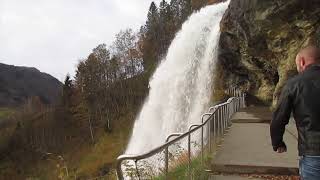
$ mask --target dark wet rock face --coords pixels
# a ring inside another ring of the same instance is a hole
[[[320,33],[320,1],[316,0],[309,0],[305,1],[299,0],[231,0],[229,7],[225,14],[221,23],[221,31],[219,62],[219,66],[222,71],[222,75],[226,81],[224,87],[234,82],[246,80],[245,87],[250,95],[263,102],[269,104],[277,98],[282,87],[286,80],[296,74],[295,59],[296,55],[300,48],[309,44],[319,42]]]

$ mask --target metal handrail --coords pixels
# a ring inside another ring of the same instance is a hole
[[[121,167],[123,161],[128,160],[132,160],[136,163],[140,160],[150,157],[165,150],[165,174],[167,177],[168,169],[168,150],[169,146],[188,136],[188,159],[189,177],[190,179],[191,149],[190,144],[191,138],[191,134],[201,128],[201,163],[203,163],[204,145],[204,126],[213,119],[215,131],[214,132],[214,137],[216,137],[216,120],[218,124],[219,137],[221,137],[227,128],[230,124],[230,118],[232,114],[229,112],[234,113],[238,109],[245,106],[244,101],[244,93],[238,93],[236,89],[232,89],[231,93],[235,93],[234,94],[239,97],[234,97],[230,98],[225,102],[214,106],[209,108],[209,113],[202,114],[201,120],[201,124],[195,124],[190,126],[188,131],[184,133],[176,133],[170,134],[167,138],[165,143],[143,154],[137,155],[122,155],[117,158],[117,166],[116,164],[117,171],[117,175],[119,180],[123,180],[123,175]],[[211,153],[211,138],[210,134],[209,134],[208,138],[209,142],[209,150]],[[216,113],[218,113],[218,117],[224,117],[217,120],[215,118]],[[209,123],[209,129],[208,134],[211,133],[211,126]],[[233,106],[228,107],[226,106],[233,103]],[[177,137],[169,141],[170,138],[176,136]],[[205,121],[204,116],[209,116]],[[237,101],[234,103],[232,102]]]
[[[209,119],[209,117],[205,122],[204,124],[199,125],[195,128],[191,129],[189,129],[189,131],[170,141],[156,148],[155,148],[148,152],[140,155],[120,155],[117,159],[117,171],[118,177],[119,179],[123,179],[123,175],[121,169],[121,162],[125,160],[133,160],[138,161],[142,159],[144,159],[162,151],[164,149],[168,147],[181,139],[185,137],[204,126]],[[192,124],[192,126],[190,128],[194,126]]]

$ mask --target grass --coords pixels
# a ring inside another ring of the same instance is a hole
[[[104,176],[105,173],[110,174],[106,177],[102,177],[98,179],[103,179],[107,178],[109,180],[116,179],[115,174],[115,165],[116,159],[125,149],[128,142],[132,127],[133,122],[131,118],[123,117],[124,118],[118,119],[120,123],[116,123],[112,132],[110,133],[101,132],[97,133],[98,138],[95,144],[90,147],[81,147],[76,150],[78,152],[72,152],[65,156],[70,159],[68,163],[73,171],[69,173],[71,178],[76,176],[79,177],[94,178],[92,177]]]
[[[8,118],[10,116],[14,114],[14,110],[13,110],[9,108],[0,108],[0,119],[4,118]]]
[[[211,159],[207,156],[204,157],[204,164],[201,164],[201,156],[198,156],[191,161],[191,179],[204,180],[205,180],[209,178],[209,174],[205,172],[206,166],[210,160]],[[162,175],[158,177],[154,178],[154,180],[183,180],[188,179],[188,171],[189,173],[188,163],[184,162],[186,163],[183,163],[170,170],[169,171],[167,179],[164,175]]]
[[[15,127],[15,123],[14,122],[7,119],[5,118],[7,118],[14,114],[14,110],[7,108],[0,108],[0,151],[5,148],[8,144],[11,136],[14,131]],[[0,165],[1,167],[1,163]]]

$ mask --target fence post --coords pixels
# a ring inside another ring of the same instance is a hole
[[[226,131],[228,128],[228,119],[227,106],[228,106],[226,103],[225,108],[225,117]]]
[[[166,147],[165,152],[165,177],[167,180],[168,176],[168,160],[169,159],[168,155],[169,157],[168,152],[168,147]]]
[[[117,174],[118,180],[123,180],[123,178],[124,180],[122,171],[121,166],[121,160],[120,162],[118,157],[117,166]]]
[[[141,179],[140,173],[139,172],[138,165],[137,164],[138,160],[135,160],[135,162],[136,172],[139,180]]]
[[[202,126],[201,129],[201,165],[203,165],[204,153],[204,126]],[[204,117],[206,116],[210,116],[213,114],[211,113],[206,113],[202,115],[201,119],[202,125],[204,122]]]
[[[219,108],[220,112],[220,127],[221,125],[220,130],[220,140],[222,140],[223,132],[223,116],[222,105],[220,109]]]
[[[215,134],[215,114],[216,116],[215,112],[216,108],[214,105],[213,110],[214,111],[212,117],[209,122],[209,128],[208,132],[209,131],[208,135],[209,141],[209,153],[213,152],[212,151],[212,139],[211,134],[212,136],[212,129],[211,131],[212,127]],[[215,138],[215,135],[212,137]],[[214,140],[215,142],[215,139]]]
[[[188,179],[191,180],[191,133],[189,133],[188,136]],[[191,131],[193,127],[201,126],[199,125],[190,125],[189,130],[190,131]]]
[[[189,134],[188,137],[188,179],[190,180],[191,178],[190,173],[191,175],[191,146],[190,148],[191,144],[190,146],[191,142],[191,134]]]
[[[216,120],[217,113],[215,113],[213,117],[213,132],[214,146],[216,145],[216,139],[217,137],[216,136],[217,127],[216,123],[217,125]]]
[[[219,143],[220,140],[221,133],[220,126],[221,126],[220,123],[221,125],[220,118],[220,107],[218,107],[217,110],[217,130],[218,134],[217,132],[218,136],[218,139],[217,137]]]
[[[233,98],[229,98],[227,101],[227,107],[228,121],[228,129],[232,124],[231,118],[233,113],[232,112],[232,108],[231,110],[232,106]]]
[[[168,170],[168,169],[169,161],[168,163],[169,159],[168,161],[169,157],[169,152],[168,148],[170,147],[166,147],[165,150],[165,176],[167,180]],[[170,134],[168,137],[167,135],[166,142],[167,143],[170,139],[171,137],[178,136],[182,135],[182,133],[174,133]]]
[[[212,118],[210,118],[208,125],[207,131],[208,131],[207,137],[208,135],[207,144],[209,145],[208,149],[209,147],[208,152],[211,153],[211,130],[212,122]]]
[[[225,112],[225,107],[223,104],[222,109],[222,120],[223,124],[222,131],[223,132],[222,135],[224,135],[225,127],[225,115],[224,110]]]
[[[223,131],[224,133],[222,134],[225,134],[226,128],[226,105],[223,105],[223,118],[224,124]]]

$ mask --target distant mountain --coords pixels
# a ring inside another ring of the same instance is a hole
[[[23,104],[28,98],[34,96],[38,96],[44,104],[52,104],[58,101],[59,95],[62,89],[62,83],[52,76],[48,74],[41,72],[35,68],[27,67],[22,67],[4,64],[0,63],[0,107],[4,107],[15,106]]]

